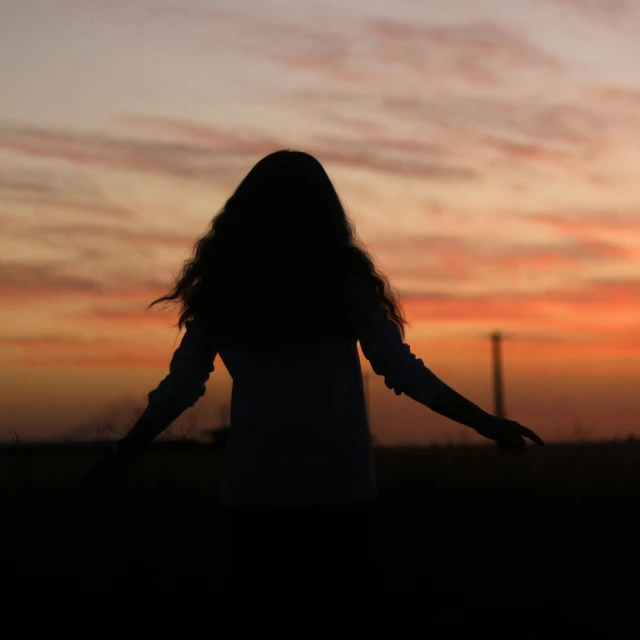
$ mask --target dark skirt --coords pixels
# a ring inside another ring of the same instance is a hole
[[[376,574],[374,567],[374,537],[375,501],[354,503],[248,509],[222,507],[225,525],[227,558],[227,592],[244,597],[263,598],[267,595],[281,594],[289,598],[306,598],[319,595],[326,599],[351,595],[362,596],[374,589]]]

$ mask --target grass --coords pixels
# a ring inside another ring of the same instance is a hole
[[[406,604],[415,601],[429,608],[431,619],[482,617],[488,611],[517,614],[521,607],[538,609],[537,619],[553,616],[583,620],[607,602],[615,604],[625,597],[625,581],[635,582],[640,496],[640,446],[631,442],[613,444],[549,445],[542,449],[530,449],[522,459],[506,458],[490,448],[376,449],[375,458],[379,497],[376,527],[376,559],[379,575],[379,592]],[[48,449],[21,445],[2,451],[0,469],[0,495],[7,521],[5,575],[11,575],[16,590],[37,583],[98,594],[121,592],[124,587],[174,598],[186,581],[200,593],[223,594],[224,539],[215,500],[223,453],[209,447],[185,444],[160,446],[144,454],[125,476],[111,503],[95,503],[82,494],[81,478],[104,451],[90,447]]]

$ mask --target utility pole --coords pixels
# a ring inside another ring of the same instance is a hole
[[[497,417],[505,418],[503,391],[503,381],[501,355],[501,334],[497,331],[491,334],[492,345],[494,393],[494,412]]]

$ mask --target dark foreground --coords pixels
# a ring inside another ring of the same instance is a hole
[[[505,631],[515,637],[558,637],[600,629],[611,638],[624,620],[634,635],[640,618],[638,575],[640,446],[634,443],[553,446],[528,450],[522,459],[509,459],[488,448],[403,450],[379,449],[375,453],[379,493],[375,533],[377,581],[373,596],[363,608],[356,593],[348,607],[365,613],[380,631],[385,623],[396,637],[459,637],[463,632],[490,633]],[[108,612],[110,617],[137,602],[139,615],[206,614],[214,630],[232,618],[228,613],[240,604],[226,598],[224,532],[215,500],[222,453],[206,447],[175,444],[148,452],[133,466],[110,502],[98,502],[83,494],[81,480],[86,471],[102,454],[99,449],[40,449],[21,446],[1,453],[0,482],[3,510],[3,594],[20,604],[61,600],[67,608]],[[311,632],[298,629],[291,637],[311,637]]]

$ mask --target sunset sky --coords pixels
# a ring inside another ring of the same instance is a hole
[[[23,0],[3,3],[0,9],[0,440],[14,430],[23,439],[95,436],[95,424],[123,407],[146,407],[146,396],[168,372],[169,361],[180,340],[173,315],[147,303],[168,291],[177,269],[238,182],[261,157],[282,147],[313,153],[326,167],[362,237],[399,291],[411,326],[406,339],[415,354],[447,383],[485,409],[492,410],[489,332],[502,329],[507,414],[548,439],[624,437],[640,425],[640,0],[322,0],[226,0]],[[371,377],[371,428],[379,442],[460,442],[467,430],[405,397],[396,397],[377,376]],[[203,398],[174,425],[216,426],[232,385],[219,357]]]

